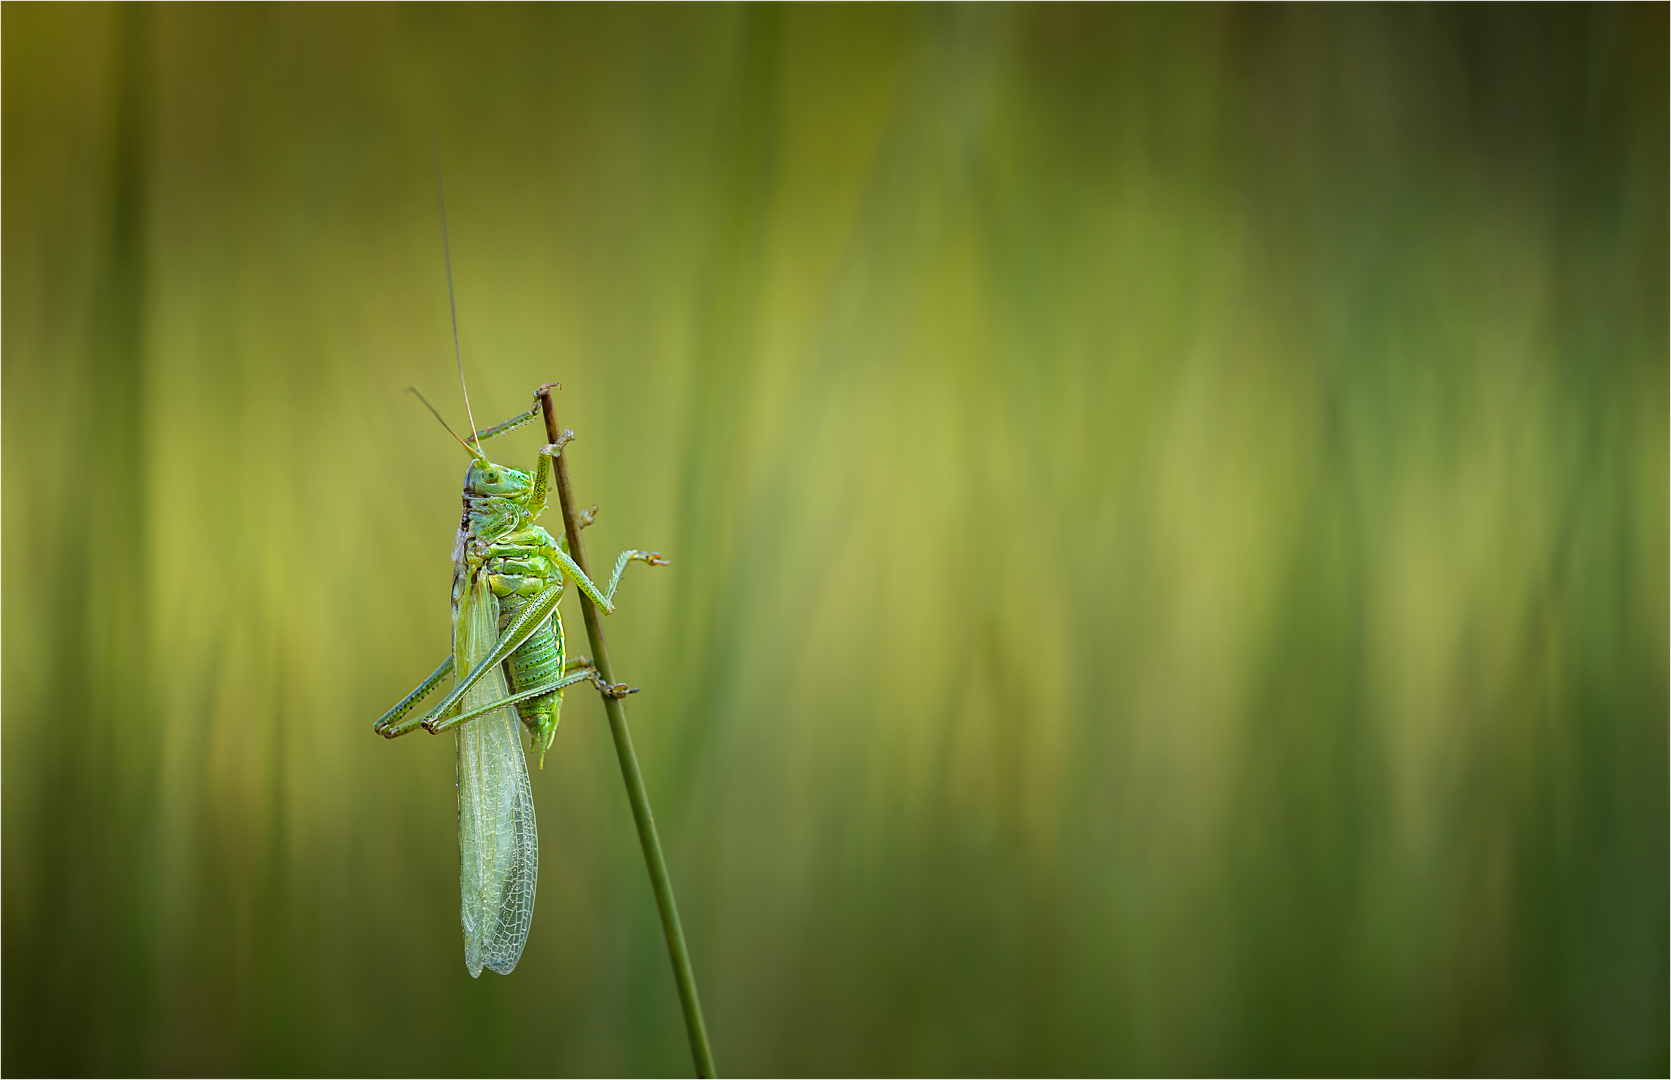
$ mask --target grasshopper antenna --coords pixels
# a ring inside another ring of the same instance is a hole
[[[484,463],[487,459],[478,446],[474,448],[458,436],[450,427],[435,407],[413,386],[407,386],[407,391],[414,394],[429,410],[453,438],[474,458]]]
[[[462,359],[459,341],[453,282],[450,265],[450,248],[444,196],[444,187],[439,146],[432,133],[432,143],[434,150],[437,196],[443,239],[444,258],[457,366],[472,437],[476,444],[472,454],[477,457],[483,456],[480,448],[462,365]]]

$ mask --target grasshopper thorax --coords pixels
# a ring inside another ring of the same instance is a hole
[[[530,473],[493,463],[482,456],[473,460],[466,473],[462,494],[463,511],[453,557],[456,564],[460,563],[472,546],[488,544],[508,534],[530,527],[543,508],[543,496]]]

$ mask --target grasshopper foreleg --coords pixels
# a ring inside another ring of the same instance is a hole
[[[540,411],[537,402],[534,407],[519,415],[489,428],[474,432],[472,438],[478,442],[489,439],[514,429],[536,418]]]

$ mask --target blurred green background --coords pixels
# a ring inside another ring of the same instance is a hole
[[[668,1074],[690,1067],[664,948],[600,707],[577,691],[536,794],[543,859],[532,937],[512,977],[466,977],[459,934],[452,740],[377,740],[369,725],[447,650],[449,559],[465,457],[403,388],[415,383],[460,419],[429,140],[445,159],[462,344],[479,423],[508,417],[555,378],[579,497],[603,506],[587,544],[599,562],[630,545],[672,552],[670,570],[632,572],[608,630],[660,822],[722,1071],[739,1074],[1664,1073],[1668,1070],[1667,8],[1626,8],[5,6],[4,11],[4,473],[3,1070],[9,1073]],[[526,468],[540,440],[527,428],[492,449]]]

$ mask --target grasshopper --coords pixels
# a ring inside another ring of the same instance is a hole
[[[567,661],[559,603],[567,580],[572,580],[606,615],[614,611],[613,596],[629,561],[665,566],[670,561],[656,552],[629,550],[618,556],[607,588],[601,591],[561,545],[535,521],[545,508],[550,467],[574,433],[566,430],[541,449],[532,474],[491,462],[481,448],[482,441],[517,428],[540,414],[542,397],[558,384],[539,387],[531,410],[486,429],[476,431],[462,365],[440,162],[437,152],[436,181],[455,354],[471,437],[461,440],[423,395],[409,387],[472,458],[463,483],[463,511],[452,555],[454,566],[451,594],[453,646],[445,661],[373,725],[376,733],[392,739],[421,728],[431,733],[454,730],[457,748],[461,908],[467,969],[474,979],[483,968],[508,975],[520,959],[530,926],[537,878],[538,844],[531,788],[516,718],[529,728],[542,767],[559,722],[563,688],[588,679],[607,697],[619,698],[635,690],[605,681],[587,658]],[[455,678],[449,692],[425,714],[413,715],[414,707],[450,674]],[[581,517],[581,527],[591,523],[596,507]]]
[[[567,660],[559,601],[570,579],[606,614],[614,612],[613,597],[628,562],[665,565],[670,561],[654,551],[627,550],[618,557],[606,588],[600,589],[536,520],[546,506],[550,462],[574,435],[568,431],[540,450],[532,473],[492,463],[481,450],[480,441],[522,425],[539,414],[541,387],[530,411],[461,440],[436,416],[472,458],[463,482],[463,511],[453,551],[453,651],[431,674],[376,722],[373,731],[390,739],[418,730],[456,732],[462,910],[468,971],[476,978],[483,967],[507,975],[519,960],[530,925],[537,873],[538,847],[530,784],[515,717],[529,729],[542,766],[559,724],[563,688],[589,680],[606,696],[621,697],[635,690],[604,681],[587,658]],[[458,673],[448,693],[428,712],[416,716],[414,707],[448,676]],[[596,508],[582,518],[590,524]]]

